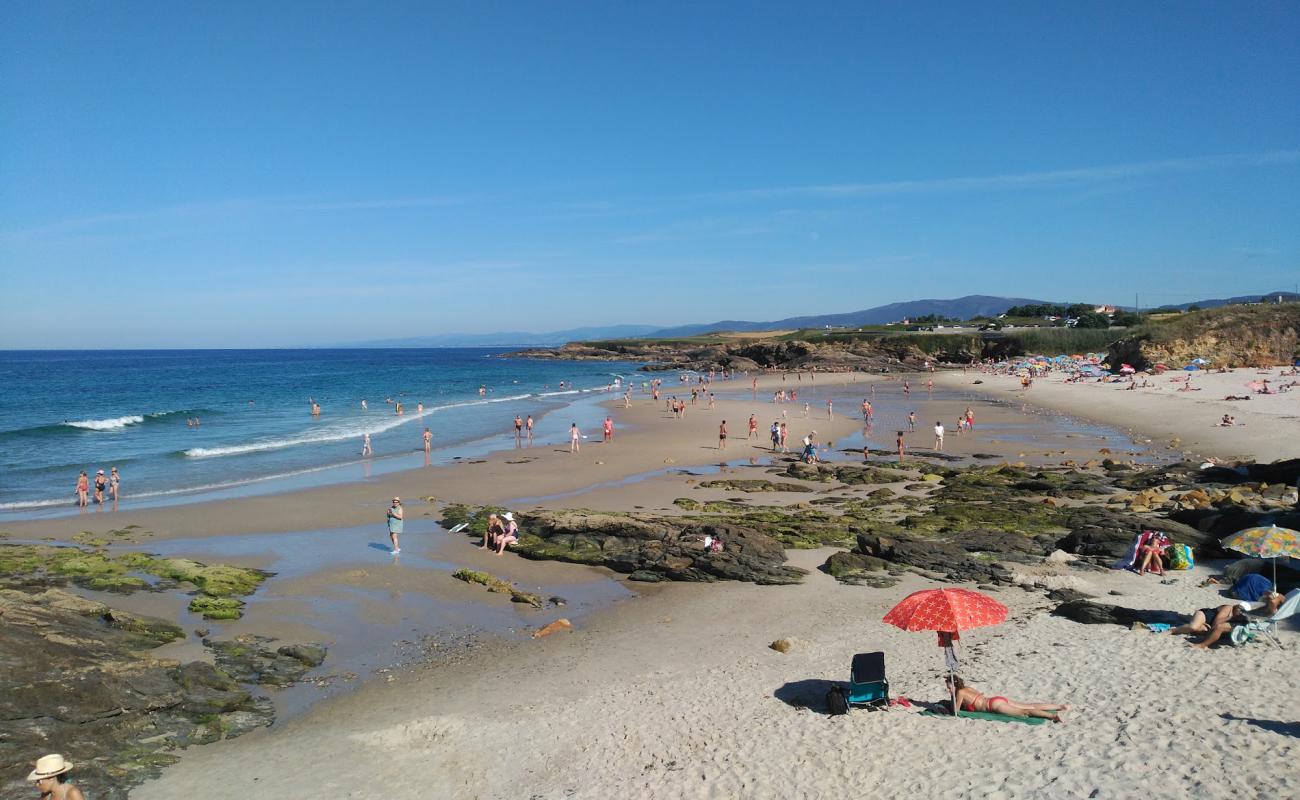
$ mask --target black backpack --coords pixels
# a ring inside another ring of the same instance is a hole
[[[847,695],[842,687],[834,687],[827,692],[825,700],[828,711],[831,716],[846,715],[849,711],[849,705]]]

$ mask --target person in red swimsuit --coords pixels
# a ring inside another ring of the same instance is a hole
[[[950,692],[954,694],[957,704],[963,711],[992,712],[1009,716],[1046,718],[1055,722],[1065,722],[1059,713],[1069,708],[1063,704],[1027,703],[1017,702],[1000,695],[986,697],[974,689],[966,685],[960,677],[954,676],[944,679]]]

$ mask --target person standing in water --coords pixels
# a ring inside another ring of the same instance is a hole
[[[81,471],[76,485],[76,489],[78,500],[79,507],[85,507],[88,505],[89,481],[86,471]]]
[[[401,553],[399,537],[403,530],[404,517],[400,498],[394,497],[386,515],[388,531],[392,545],[391,554],[395,555]]]
[[[909,432],[914,432],[915,430],[916,415],[915,411],[911,411],[908,415],[908,420]]]
[[[900,465],[904,459],[904,453],[905,449],[904,442],[904,432],[900,430],[896,432],[896,446]]]
[[[363,411],[368,411],[368,405],[366,399],[362,398],[360,402],[360,406]]]
[[[370,433],[365,433],[363,436],[363,443],[361,455],[364,457],[373,455],[371,441]]]
[[[518,447],[522,440],[523,420],[517,413],[514,419],[514,432],[516,447]]]
[[[422,435],[424,451],[427,455],[431,453],[431,449],[432,435],[430,430],[427,426]]]
[[[533,441],[533,436],[534,420],[530,413],[527,417],[525,424],[527,441],[531,444]]]
[[[112,466],[110,472],[109,485],[112,502],[116,503],[119,498],[119,494],[121,478],[117,466]]]
[[[107,485],[107,480],[104,472],[101,468],[97,473],[94,483],[94,498],[96,503],[102,506],[105,499],[105,492]]]

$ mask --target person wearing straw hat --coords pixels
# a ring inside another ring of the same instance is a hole
[[[502,555],[507,545],[518,542],[518,524],[515,520],[512,512],[507,511],[501,517],[504,522],[504,529],[497,538],[497,555]]]
[[[67,774],[73,767],[73,763],[66,761],[61,754],[49,754],[38,759],[32,772],[27,776],[27,780],[34,782],[42,797],[52,800],[85,800],[83,793],[74,785],[67,783]]]

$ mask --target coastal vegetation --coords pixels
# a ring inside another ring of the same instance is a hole
[[[737,335],[721,333],[664,339],[625,339],[570,343],[560,348],[523,351],[512,355],[565,360],[627,360],[647,362],[646,370],[696,369],[729,369],[741,371],[817,369],[827,371],[891,371],[920,368],[927,362],[966,364],[988,359],[1002,360],[1037,354],[1047,355],[1110,352],[1113,358],[1139,367],[1162,362],[1178,368],[1196,358],[1209,359],[1214,365],[1233,366],[1286,363],[1297,355],[1300,302],[1269,305],[1236,305],[1198,311],[1137,315],[1120,312],[1106,322],[1092,327],[1005,327],[980,331],[971,326],[951,331],[908,331],[903,325],[863,326],[850,329],[799,329]]]

